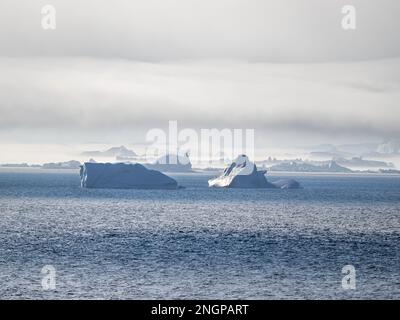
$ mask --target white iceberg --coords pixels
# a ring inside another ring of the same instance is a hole
[[[247,155],[240,155],[229,165],[219,177],[208,181],[210,187],[240,188],[277,188],[286,189],[299,188],[300,186],[298,182],[292,179],[286,180],[286,179],[275,182],[268,182],[265,176],[266,170],[258,171],[256,165],[248,159]]]
[[[111,188],[134,189],[174,189],[178,188],[177,181],[170,177],[156,170],[150,170],[139,164],[131,164],[117,163],[113,164],[109,163],[89,163],[87,162],[82,165],[80,170],[81,184],[82,188]]]
[[[258,171],[256,165],[248,159],[247,155],[240,155],[225,169],[222,175],[214,179],[208,181],[210,187],[218,187],[241,188],[262,188],[275,187],[269,183],[265,177],[265,171]]]

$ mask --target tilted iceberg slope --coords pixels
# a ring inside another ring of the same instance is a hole
[[[240,155],[225,169],[221,176],[214,179],[209,180],[209,185],[210,187],[251,188],[273,188],[274,186],[267,181],[264,175],[266,171],[257,171],[256,165],[248,159],[248,157],[244,155]]]
[[[275,183],[268,182],[265,176],[266,171],[258,171],[256,165],[248,159],[247,155],[240,155],[225,169],[221,176],[208,181],[210,187],[242,188],[277,188],[286,189],[299,188],[300,186],[298,182],[294,180],[280,180]]]
[[[176,180],[158,171],[150,170],[139,164],[130,164],[118,163],[114,164],[108,163],[90,163],[86,162],[81,167],[80,172],[81,182],[81,186],[85,188],[115,188],[138,189],[176,189],[178,186]]]

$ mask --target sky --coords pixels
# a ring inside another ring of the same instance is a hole
[[[77,1],[1,0],[0,7],[0,144],[3,152],[13,152],[22,144],[48,145],[121,144],[143,144],[146,132],[154,127],[165,128],[170,120],[177,120],[181,128],[255,128],[257,147],[278,146],[294,147],[323,143],[350,143],[400,138],[398,101],[400,96],[400,43],[398,39],[400,2],[392,0],[325,1],[315,0],[216,0]],[[43,30],[41,9],[47,3],[56,8],[56,30]],[[349,4],[356,8],[356,30],[342,30],[342,6]]]

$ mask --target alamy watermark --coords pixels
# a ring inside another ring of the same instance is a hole
[[[41,21],[41,25],[44,30],[55,30],[56,28],[56,10],[54,6],[52,5],[46,5],[41,8],[41,16],[42,14]]]
[[[356,24],[357,20],[356,19],[356,8],[352,5],[346,5],[342,7],[342,12],[343,16],[341,22],[342,28],[345,30],[355,30],[357,25]]]
[[[57,289],[56,288],[56,268],[52,265],[46,265],[41,269],[41,273],[43,276],[41,282],[42,289],[46,291],[53,290]]]
[[[168,161],[168,164],[187,164],[189,155],[191,163],[197,163],[205,165],[218,165],[227,164],[239,155],[246,154],[250,159],[254,159],[254,129],[230,129],[204,128],[197,130],[190,128],[179,129],[177,121],[173,120],[168,122],[168,129],[154,128],[148,131],[146,135],[146,141],[151,144],[146,148],[146,161],[150,161],[161,157],[161,161]],[[162,158],[163,155],[168,155],[168,157]]]
[[[56,30],[56,8],[52,5],[48,4],[41,7],[41,25],[44,30]],[[341,12],[343,15],[341,22],[341,25],[344,30],[352,30],[356,29],[356,10],[355,6],[347,4],[349,5],[345,5],[341,8]]]
[[[342,269],[342,274],[346,274],[345,275],[342,279],[342,289],[347,290],[355,290],[356,288],[356,270],[354,266],[352,265],[345,265]]]

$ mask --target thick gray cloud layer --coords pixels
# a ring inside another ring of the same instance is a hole
[[[326,139],[341,136],[357,139],[362,138],[399,137],[398,114],[398,102],[400,98],[400,59],[351,63],[311,64],[282,64],[209,61],[172,63],[141,63],[122,60],[111,61],[85,58],[51,59],[28,59],[2,58],[0,62],[1,129],[3,133],[12,130],[44,131],[63,133],[79,133],[82,139],[88,134],[101,137],[108,132],[132,131],[165,126],[169,120],[178,120],[181,126],[199,128],[254,128],[268,135],[277,132],[288,134],[296,138],[318,135]]]
[[[0,138],[4,141],[48,140],[63,141],[101,141],[108,135],[116,141],[124,135],[166,125],[168,120],[178,120],[183,127],[255,128],[266,137],[277,137],[276,141],[287,141],[296,144],[319,137],[326,142],[342,137],[350,140],[392,138],[400,137],[398,103],[400,96],[400,45],[397,32],[400,28],[400,2],[396,0],[338,0],[332,1],[310,0],[106,0],[87,1],[67,0],[33,0],[27,1],[1,0],[0,6]],[[346,4],[355,5],[357,12],[357,30],[344,31],[341,26],[341,7]],[[50,31],[41,29],[41,7],[47,4],[55,5],[57,15],[57,29]]]
[[[9,56],[50,55],[80,55],[113,58],[122,58],[145,61],[208,58],[229,58],[269,62],[303,62],[374,59],[400,56],[400,43],[398,39],[400,4],[398,0],[261,0],[87,0],[31,0],[27,1],[1,0],[0,5],[0,54]],[[53,4],[57,11],[57,30],[45,32],[41,27],[41,7],[46,4]],[[357,30],[345,31],[341,28],[342,5],[353,4],[357,10]]]

